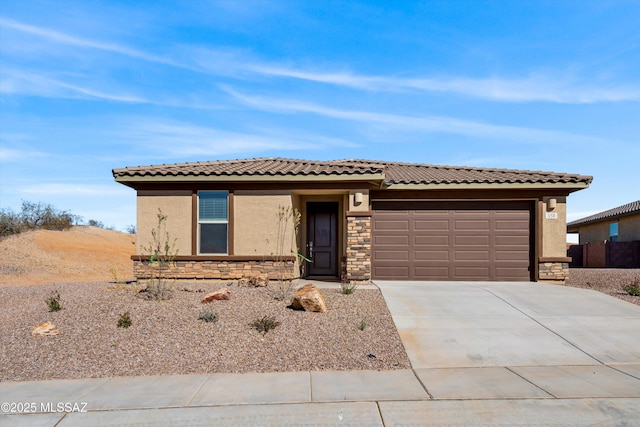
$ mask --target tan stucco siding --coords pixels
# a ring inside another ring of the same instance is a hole
[[[596,242],[600,241],[609,240],[609,222],[605,222],[601,223],[597,223],[584,226],[579,228],[579,240],[580,244],[584,244],[590,242]]]
[[[619,218],[619,230],[618,228],[619,236],[618,241],[629,241],[640,240],[640,214],[637,214]]]
[[[152,242],[152,231],[158,227],[158,213],[160,209],[167,218],[166,227],[170,240],[176,239],[175,248],[179,255],[191,255],[192,213],[192,202],[191,191],[139,191],[137,198],[137,237],[136,248],[137,254],[148,255],[144,249]]]
[[[234,245],[235,255],[262,255],[266,256],[275,255],[290,255],[292,245],[291,241],[293,234],[293,221],[290,217],[286,225],[284,220],[280,221],[278,213],[281,208],[290,210],[295,208],[294,199],[289,191],[265,191],[259,192],[235,191],[234,196]],[[279,249],[277,245],[279,224],[287,229],[284,235],[284,247]]]
[[[640,240],[640,214],[617,218],[613,218],[596,223],[579,227],[579,240],[580,244],[610,240],[610,224],[613,222],[618,222],[618,241],[629,241]]]
[[[543,199],[542,208],[542,257],[566,257],[566,197],[547,197]],[[556,206],[553,210],[549,206],[549,199],[556,199]]]

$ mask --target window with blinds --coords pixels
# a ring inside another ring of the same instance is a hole
[[[198,227],[199,243],[198,254],[228,254],[228,192],[224,191],[200,191],[198,194]]]

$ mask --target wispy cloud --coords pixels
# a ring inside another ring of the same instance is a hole
[[[568,77],[563,78],[556,73],[554,75],[536,74],[517,79],[494,77],[482,78],[448,77],[414,77],[406,78],[362,75],[346,72],[331,72],[321,73],[305,71],[284,67],[255,64],[246,66],[250,70],[260,74],[286,78],[290,78],[363,90],[398,92],[417,91],[443,93],[452,93],[457,95],[503,102],[543,102],[577,104],[604,102],[635,101],[640,100],[640,88],[636,86],[609,87],[605,84],[582,83]]]
[[[498,102],[541,102],[567,104],[585,104],[607,102],[640,101],[640,88],[635,82],[630,84],[615,84],[588,76],[580,77],[561,70],[552,70],[533,72],[519,78],[509,78],[498,76],[485,77],[441,76],[414,76],[406,77],[369,75],[346,71],[332,71],[320,72],[301,69],[294,66],[266,62],[252,57],[250,53],[241,49],[227,48],[212,49],[189,46],[174,47],[173,54],[159,55],[139,50],[123,44],[111,43],[80,37],[49,29],[26,24],[6,18],[0,18],[0,25],[41,38],[50,42],[103,51],[200,73],[219,75],[237,79],[264,77],[292,79],[365,91],[443,93]]]
[[[306,134],[294,134],[290,131],[283,131],[275,129],[258,129],[253,132],[234,132],[184,123],[152,120],[138,119],[128,125],[124,125],[121,130],[114,134],[114,137],[135,145],[143,147],[147,153],[145,157],[180,158],[204,158],[231,155],[241,155],[250,152],[317,150],[332,146],[353,146],[351,142],[340,139]]]
[[[21,193],[29,195],[56,196],[72,196],[95,197],[118,196],[125,196],[131,194],[126,188],[116,185],[99,185],[77,184],[55,183],[42,184],[32,185],[23,187],[18,190]]]
[[[91,89],[75,84],[71,84],[55,79],[36,74],[30,73],[24,70],[19,72],[11,69],[5,69],[0,79],[0,93],[9,94],[15,94],[15,93],[47,97],[66,98],[92,98],[113,101],[131,103],[146,103],[151,102],[143,98],[133,95],[118,93],[115,91],[109,92]]]
[[[49,154],[34,150],[28,149],[21,149],[11,148],[4,146],[0,146],[0,162],[7,163],[19,161],[27,159],[32,159],[36,157],[44,157],[49,155]],[[3,135],[3,140],[8,139],[9,135]]]
[[[293,100],[269,98],[246,95],[228,87],[223,87],[224,90],[240,102],[260,110],[288,114],[304,113],[363,123],[375,128],[429,132],[438,132],[485,138],[498,138],[515,142],[556,142],[560,140],[567,142],[602,142],[599,138],[556,131],[513,126],[497,125],[442,116],[425,115],[421,116],[412,116],[354,110],[342,110]]]
[[[84,48],[95,49],[119,54],[147,61],[165,64],[175,66],[180,66],[170,59],[162,56],[150,54],[124,45],[103,42],[69,35],[61,32],[26,24],[6,18],[0,17],[0,25],[39,37],[49,41]]]

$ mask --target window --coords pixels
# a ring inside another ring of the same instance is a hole
[[[200,191],[198,194],[198,225],[199,247],[198,253],[203,254],[227,254],[228,250],[228,192],[222,191]]]
[[[612,242],[617,242],[618,240],[618,222],[613,222],[609,224],[609,240]]]

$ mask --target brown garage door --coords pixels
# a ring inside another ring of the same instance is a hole
[[[455,280],[526,281],[531,280],[531,229],[532,225],[531,202],[430,202],[374,201],[373,206],[372,229],[372,274],[374,279],[385,280]]]

